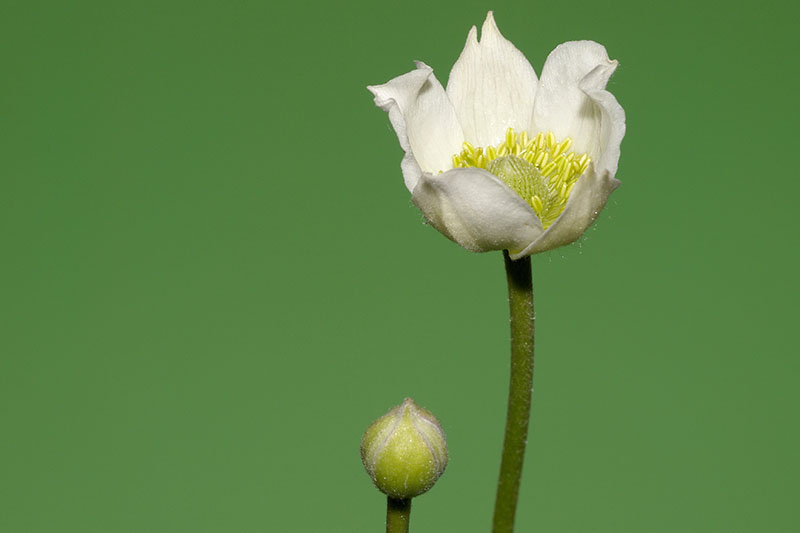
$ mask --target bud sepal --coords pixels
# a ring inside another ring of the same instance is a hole
[[[365,432],[361,442],[361,454],[362,462],[377,488],[392,498],[403,499],[415,497],[429,490],[445,470],[448,460],[446,438],[439,422],[433,414],[415,404],[409,397],[404,402],[374,422]]]

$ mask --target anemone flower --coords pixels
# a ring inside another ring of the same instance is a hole
[[[480,42],[475,27],[470,29],[464,49],[452,70],[445,90],[428,65],[416,61],[416,69],[381,85],[368,87],[377,106],[387,112],[405,155],[401,164],[405,184],[427,221],[447,237],[470,251],[508,250],[512,260],[565,245],[578,239],[596,218],[619,183],[615,177],[625,125],[625,112],[605,86],[618,64],[609,58],[604,47],[592,41],[571,41],[557,46],[547,57],[540,80],[524,55],[500,33],[490,11],[482,27]]]

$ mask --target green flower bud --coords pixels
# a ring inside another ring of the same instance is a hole
[[[377,488],[389,496],[398,499],[412,498],[429,490],[444,471],[448,461],[448,457],[445,435],[437,419],[428,411],[416,405],[409,397],[402,404],[392,409],[385,415],[374,422],[365,432],[361,442],[361,454],[362,462]]]

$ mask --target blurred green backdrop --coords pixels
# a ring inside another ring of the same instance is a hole
[[[470,28],[494,8],[500,29],[540,70],[547,53],[561,41],[586,38],[602,42],[621,65],[609,86],[627,111],[628,127],[618,174],[623,183],[596,224],[578,244],[533,258],[538,332],[533,423],[518,520],[519,532],[786,532],[798,530],[798,360],[795,345],[798,253],[795,162],[798,120],[797,6],[788,2],[451,2],[407,1],[400,4],[283,2],[38,2],[5,0],[0,8],[0,251],[0,530],[4,532],[376,532],[383,528],[384,501],[364,473],[357,453],[361,433],[372,420],[409,395],[440,417],[448,435],[452,463],[438,485],[414,504],[412,532],[488,531],[499,459],[507,380],[507,307],[501,254],[469,254],[424,225],[401,182],[400,150],[387,120],[364,87],[409,71],[415,58],[432,65],[444,83]]]

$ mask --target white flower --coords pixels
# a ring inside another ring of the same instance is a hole
[[[577,41],[561,44],[549,54],[539,80],[525,56],[501,35],[489,11],[478,42],[476,27],[472,27],[461,55],[451,71],[446,91],[426,64],[416,61],[416,69],[381,85],[368,87],[377,105],[387,112],[405,154],[400,167],[413,202],[436,229],[465,248],[477,252],[508,249],[514,259],[562,246],[577,240],[596,218],[619,183],[615,178],[625,126],[624,110],[605,88],[618,63],[609,59],[603,46],[591,41]]]

